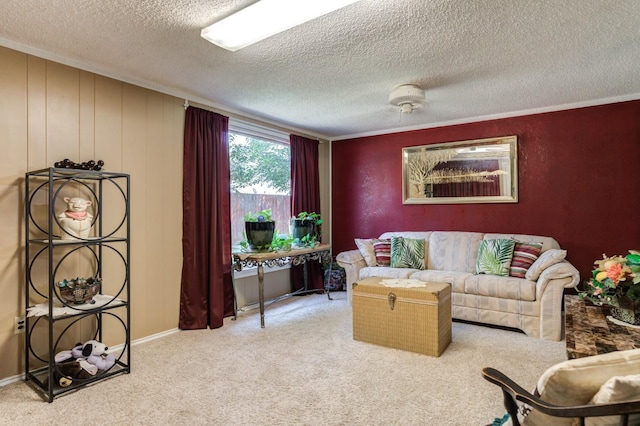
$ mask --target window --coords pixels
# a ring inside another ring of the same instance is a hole
[[[230,120],[229,131],[229,139],[231,208],[232,244],[236,245],[243,239],[244,223],[244,215],[249,212],[255,212],[265,209],[272,209],[272,218],[276,221],[277,234],[289,234],[288,226],[291,215],[290,204],[290,157],[289,138],[287,134],[251,124]]]

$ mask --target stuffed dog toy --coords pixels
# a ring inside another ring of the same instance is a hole
[[[114,355],[105,353],[109,348],[104,344],[95,340],[90,340],[82,344],[78,343],[73,349],[62,351],[55,355],[56,366],[55,377],[61,387],[66,387],[72,384],[74,379],[87,379],[95,375],[100,371],[105,371],[111,368],[115,363],[115,359]]]

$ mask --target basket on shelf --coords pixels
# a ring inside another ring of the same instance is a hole
[[[95,296],[99,293],[101,284],[102,278],[83,278],[80,277],[68,280],[66,279],[57,283],[59,291],[59,297],[61,301],[67,304],[77,304],[94,303],[93,298]]]

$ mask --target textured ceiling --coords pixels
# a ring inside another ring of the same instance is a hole
[[[4,0],[0,4],[0,45],[16,49],[239,114],[328,139],[415,128],[630,99],[640,99],[640,0],[364,0],[235,52],[226,51],[200,38],[201,28],[254,2],[245,0]],[[414,83],[425,89],[428,102],[421,110],[403,115],[388,103],[388,95],[396,85]]]

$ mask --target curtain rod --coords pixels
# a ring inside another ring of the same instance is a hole
[[[292,133],[301,136],[323,143],[328,142],[326,140],[314,135],[309,135],[295,130],[259,120],[247,117],[240,114],[237,114],[207,105],[195,102],[190,103],[188,99],[185,99],[184,106],[185,110],[190,106],[194,106],[203,109],[229,116],[229,117],[259,125],[290,134]]]

